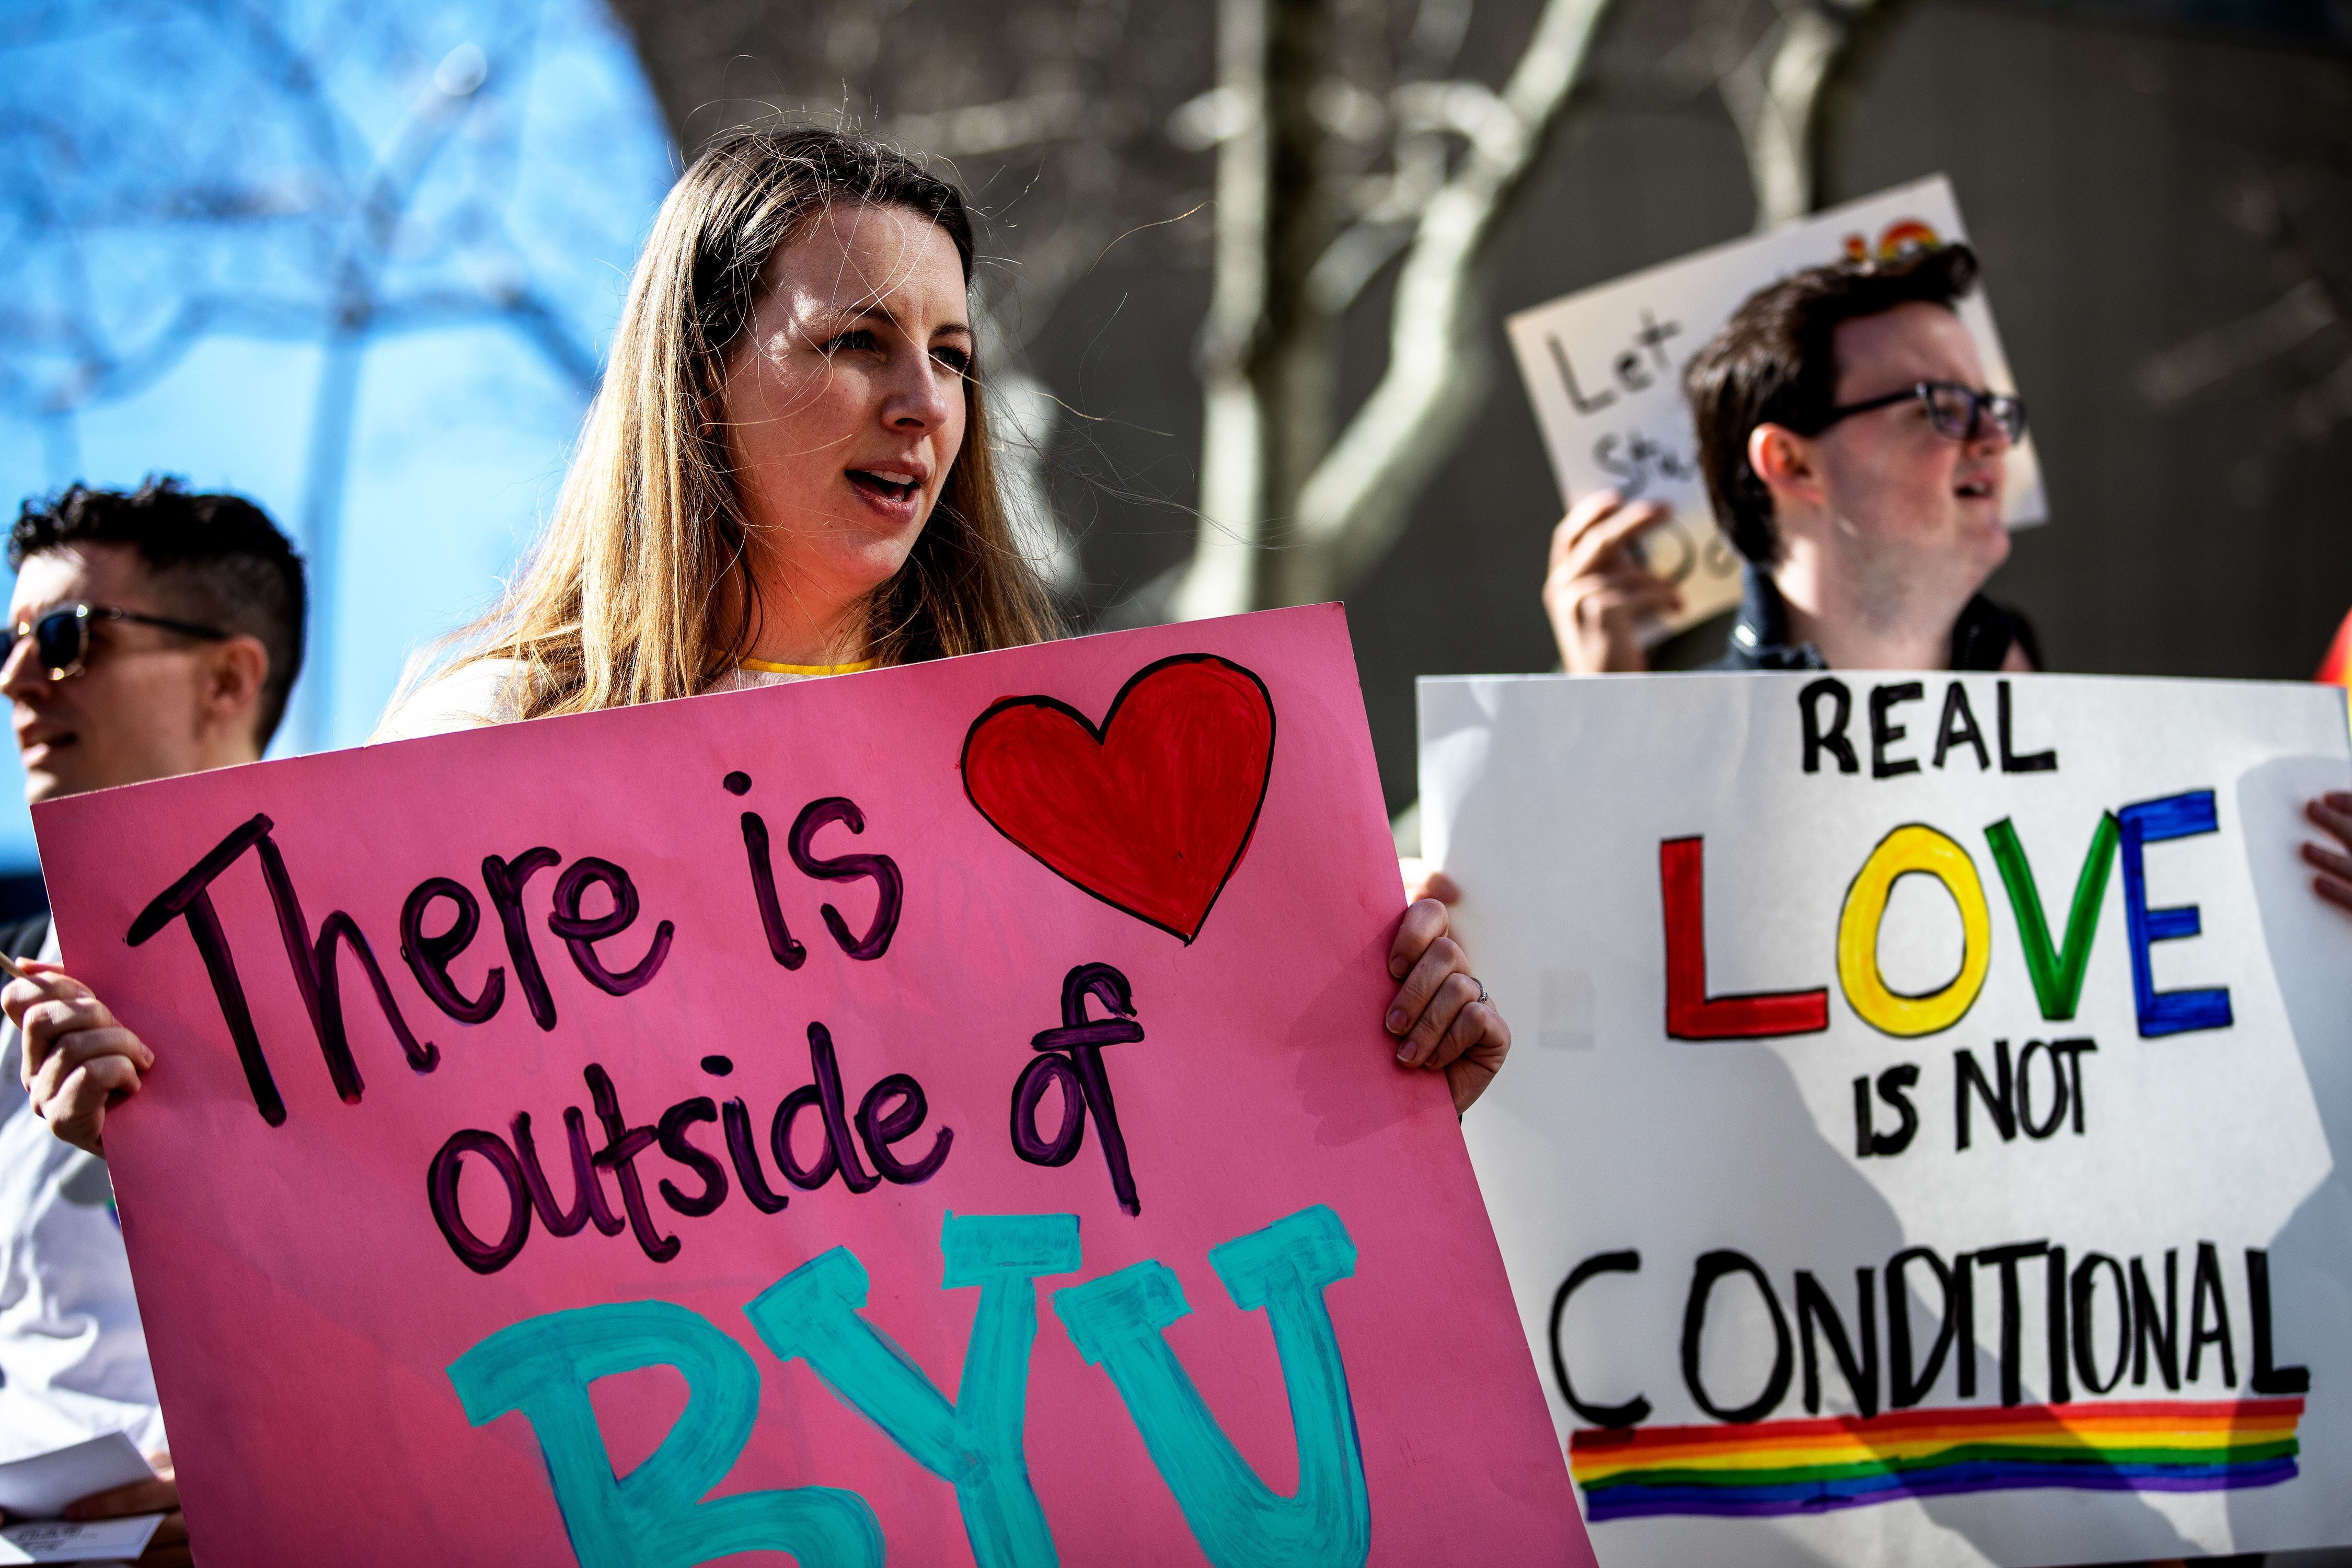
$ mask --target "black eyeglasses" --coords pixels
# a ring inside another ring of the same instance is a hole
[[[37,658],[53,681],[67,679],[84,672],[89,649],[90,623],[100,619],[151,626],[184,636],[209,641],[226,640],[233,634],[215,628],[113,607],[72,601],[31,619],[16,623],[8,644],[11,657],[16,644],[30,637],[34,641]]]
[[[2027,419],[2023,403],[2016,396],[1972,389],[1953,381],[1923,381],[1897,392],[1831,409],[1815,434],[1848,416],[1916,399],[1926,405],[1931,426],[1945,437],[1964,442],[1977,439],[1988,418],[2003,432],[2012,446],[2021,439]]]

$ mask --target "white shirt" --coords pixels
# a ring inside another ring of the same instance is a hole
[[[145,1454],[167,1446],[110,1178],[104,1162],[56,1138],[33,1110],[20,1082],[21,1035],[14,1024],[0,1023],[0,1462],[17,1459],[121,1429]],[[53,923],[38,956],[54,963],[60,956]]]
[[[374,744],[515,721],[520,713],[520,678],[517,660],[487,658],[464,665],[439,676],[391,706],[367,743]],[[719,692],[792,683],[837,672],[813,668],[759,668],[747,666],[726,673],[708,691]],[[845,674],[866,666],[849,666],[837,670]]]

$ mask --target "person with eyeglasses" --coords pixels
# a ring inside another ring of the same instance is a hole
[[[8,538],[7,560],[17,574],[8,614],[9,649],[0,669],[32,802],[258,760],[283,714],[300,663],[306,604],[302,562],[259,507],[235,496],[191,493],[173,479],[151,479],[134,493],[73,486],[51,499],[26,501]],[[157,1478],[75,1503],[72,1518],[168,1511],[140,1564],[147,1568],[189,1562],[168,1447],[104,1160],[52,1136],[36,1105],[79,1073],[97,1094],[134,1087],[147,1051],[88,990],[63,977],[56,934],[47,914],[0,929],[0,948],[42,979],[11,1005],[23,1020],[0,1026],[0,1462],[28,1457],[113,1431],[124,1431],[157,1468]]]
[[[2034,669],[2042,664],[2030,626],[1979,591],[2011,548],[2000,513],[2006,457],[2025,429],[2023,404],[1990,389],[1972,336],[1954,309],[1976,284],[1977,258],[1964,244],[1802,270],[1751,296],[1685,369],[1684,384],[1697,430],[1697,454],[1718,523],[1745,560],[1746,592],[1718,668]],[[1569,672],[1640,671],[1649,667],[1638,636],[1643,619],[1676,606],[1675,590],[1643,563],[1635,542],[1667,513],[1605,491],[1582,500],[1556,531],[1542,596]]]
[[[1974,287],[1979,263],[1964,244],[1802,270],[1752,295],[1685,366],[1683,381],[1696,426],[1697,454],[1717,522],[1744,560],[1745,593],[1717,669],[2036,670],[2042,661],[2030,624],[1980,592],[2011,549],[2000,510],[2007,456],[2026,428],[2023,403],[1990,388],[1974,341],[1954,308]],[[1634,672],[1649,668],[1638,635],[1642,618],[1677,607],[1674,588],[1644,566],[1633,544],[1666,510],[1605,492],[1584,499],[1557,528],[1542,596],[1569,673]],[[2352,859],[2307,846],[2322,895],[2352,907]],[[2311,820],[2352,843],[2352,795],[2311,803]],[[2186,1568],[2179,1558],[2116,1568]],[[2212,1561],[2258,1568],[2261,1554]]]

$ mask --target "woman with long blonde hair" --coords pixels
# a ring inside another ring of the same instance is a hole
[[[1015,545],[996,484],[967,293],[974,261],[973,228],[959,193],[908,159],[837,132],[743,132],[726,134],[699,157],[665,201],[629,289],[606,374],[546,537],[500,605],[460,640],[471,647],[456,670],[388,715],[380,740],[492,721],[592,710],[815,674],[992,649],[1041,640],[1057,630],[1046,593]]]
[[[836,131],[731,131],[702,153],[665,201],[632,281],[608,367],[549,531],[513,585],[437,676],[394,705],[378,740],[635,704],[1020,645],[1057,634],[1050,599],[1015,544],[996,488],[968,291],[975,256],[971,218],[957,189],[901,154]],[[12,982],[0,1000],[25,1028],[24,1068],[33,1100],[58,1135],[96,1152],[110,1100],[135,1090],[153,1055],[79,983],[49,969],[38,980]],[[1384,1019],[1404,1068],[1445,1072],[1458,1110],[1481,1094],[1508,1050],[1509,1032],[1449,936],[1444,903],[1421,898],[1405,911],[1390,958],[1400,989]]]

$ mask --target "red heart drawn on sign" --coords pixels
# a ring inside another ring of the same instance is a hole
[[[961,763],[968,796],[987,820],[1015,845],[1087,893],[1191,943],[1251,841],[1270,775],[1276,719],[1266,687],[1251,670],[1213,655],[1192,654],[1159,660],[1135,674],[1116,697],[1098,728],[1069,705],[1045,696],[1009,698],[994,703],[971,726]]]

